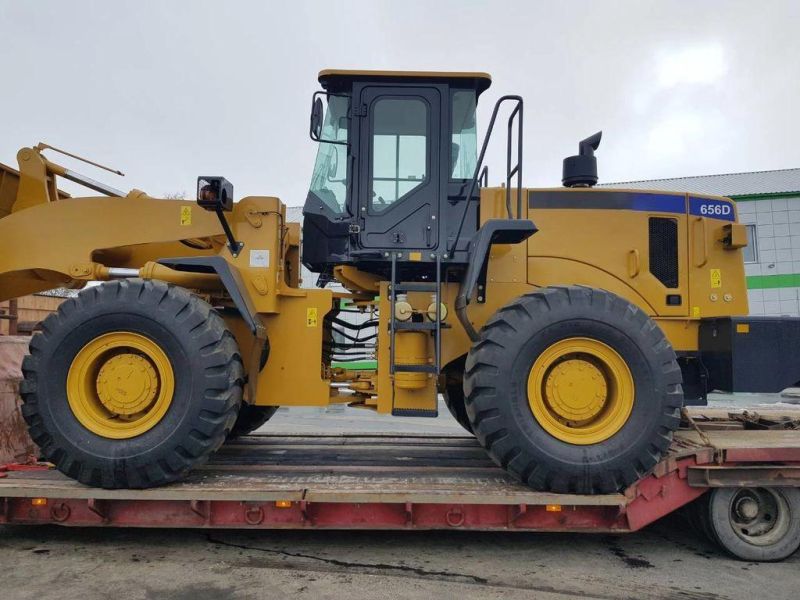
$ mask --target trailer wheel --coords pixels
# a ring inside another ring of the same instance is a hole
[[[715,541],[726,551],[737,558],[748,561],[780,561],[792,555],[800,546],[800,490],[793,488],[717,488],[708,493],[709,498],[702,516]]]
[[[247,435],[261,427],[275,414],[279,407],[275,406],[256,406],[251,404],[243,403],[240,409],[236,420],[228,436],[229,439]]]
[[[33,440],[40,448],[44,457],[65,474],[85,484],[107,488],[145,488],[179,480],[194,467],[204,462],[223,442],[234,422],[242,396],[243,369],[236,342],[220,316],[205,302],[184,289],[160,282],[136,280],[105,283],[88,289],[62,304],[58,311],[44,320],[42,333],[31,338],[30,353],[23,362],[22,411]]]
[[[444,387],[442,393],[445,404],[451,414],[460,425],[470,434],[474,434],[466,411],[464,390],[463,386],[464,368],[465,356],[456,361],[450,366],[444,370]]]
[[[605,493],[619,490],[633,483],[657,463],[667,449],[679,422],[679,409],[682,403],[681,374],[673,349],[658,326],[645,313],[626,300],[606,291],[583,287],[553,287],[524,295],[499,310],[485,325],[466,359],[466,410],[477,437],[496,463],[534,489],[570,493]]]

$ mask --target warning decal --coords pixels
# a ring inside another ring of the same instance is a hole
[[[192,206],[182,206],[180,213],[180,226],[190,226],[192,223]]]

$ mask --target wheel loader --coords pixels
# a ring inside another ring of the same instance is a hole
[[[126,193],[51,162],[53,147],[41,144],[18,151],[19,170],[4,168],[0,188],[0,300],[60,287],[83,289],[43,322],[24,363],[23,415],[44,459],[81,483],[108,488],[144,488],[181,480],[231,437],[260,428],[280,406],[325,406],[335,403],[394,416],[436,417],[439,393],[456,419],[509,475],[536,489],[587,494],[619,491],[643,476],[666,452],[684,404],[702,402],[708,391],[777,391],[800,382],[798,319],[749,317],[742,251],[748,240],[731,199],[695,194],[596,187],[599,133],[580,142],[577,155],[564,159],[561,189],[523,188],[523,98],[508,94],[497,99],[482,143],[478,138],[475,106],[492,81],[487,73],[324,70],[311,103],[309,137],[319,146],[301,224],[287,221],[285,204],[273,196],[235,198],[232,184],[220,176],[199,176],[196,202],[154,198],[136,189]],[[506,120],[506,169],[499,187],[490,187],[485,155],[500,112]],[[58,177],[79,183],[101,195],[74,198],[58,190]],[[313,286],[302,286],[301,264],[317,275]]]

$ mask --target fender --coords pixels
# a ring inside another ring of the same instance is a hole
[[[265,337],[264,329],[257,317],[257,313],[246,294],[243,294],[244,284],[237,270],[231,267],[230,263],[220,256],[203,256],[199,257],[189,257],[158,259],[158,263],[177,271],[197,273],[216,274],[219,278],[248,327],[255,337],[260,339]]]
[[[523,242],[539,230],[532,221],[524,219],[488,219],[478,230],[470,243],[468,267],[456,298],[455,306],[457,317],[470,338],[474,342],[478,340],[478,334],[466,314],[466,309],[479,280],[485,279],[491,245],[498,244],[515,244]]]

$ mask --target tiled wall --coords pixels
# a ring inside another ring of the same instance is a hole
[[[737,203],[740,222],[747,224],[755,224],[757,233],[758,262],[744,265],[748,277],[750,313],[756,315],[785,315],[800,316],[800,196],[794,198],[743,200]],[[797,285],[786,285],[796,282]]]

